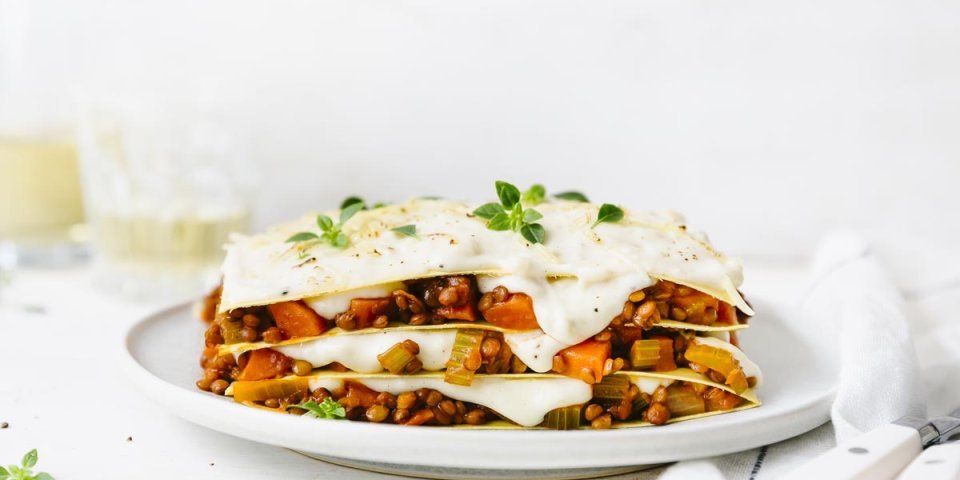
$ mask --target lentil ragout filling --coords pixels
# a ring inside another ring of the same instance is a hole
[[[469,386],[477,375],[519,375],[532,371],[512,349],[504,334],[539,330],[532,297],[522,292],[511,292],[502,285],[481,293],[474,275],[453,275],[408,281],[385,297],[349,299],[349,308],[326,319],[301,300],[217,312],[221,291],[219,287],[205,298],[201,315],[208,322],[201,364],[205,372],[196,387],[220,395],[231,393],[237,401],[297,415],[307,411],[296,406],[308,401],[337,400],[349,420],[410,425],[492,425],[511,421],[488,406],[464,401],[426,387],[391,392],[374,390],[360,381],[345,379],[336,389],[311,385],[310,378],[327,373],[343,373],[351,370],[336,360],[320,364],[281,353],[276,345],[299,345],[345,332],[358,335],[383,331],[416,331],[414,327],[449,326],[457,332],[443,372],[447,384]],[[749,403],[739,395],[756,385],[758,378],[749,376],[734,354],[706,340],[725,336],[730,345],[739,347],[735,329],[745,325],[748,317],[735,307],[687,286],[660,279],[655,285],[630,293],[621,310],[605,329],[579,344],[563,348],[553,356],[549,372],[576,379],[591,387],[589,401],[550,410],[541,426],[556,429],[588,427],[602,429],[638,421],[659,426],[674,418],[735,409]],[[413,376],[425,372],[419,343],[403,338],[376,355],[381,368],[392,375]],[[634,379],[631,372],[655,372],[665,375],[683,368],[702,376],[707,382],[665,377],[658,383]],[[252,347],[241,350],[224,350],[239,345]]]

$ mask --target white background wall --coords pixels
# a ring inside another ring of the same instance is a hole
[[[636,208],[674,208],[687,214],[693,225],[707,230],[722,249],[741,254],[795,256],[807,254],[823,231],[838,226],[857,226],[878,235],[914,232],[943,243],[960,241],[956,186],[960,178],[960,3],[953,1],[528,1],[227,0],[208,2],[185,0],[151,2],[39,0],[28,3],[27,66],[72,94],[47,98],[53,109],[81,95],[119,90],[155,97],[219,105],[228,112],[229,126],[245,139],[262,172],[256,220],[261,225],[334,204],[349,193],[385,201],[425,194],[481,199],[493,196],[493,179],[545,183],[550,190],[580,189],[599,201],[619,202]],[[10,12],[27,0],[1,0],[0,28],[10,28]]]

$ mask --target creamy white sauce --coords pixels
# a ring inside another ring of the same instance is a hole
[[[645,377],[629,376],[633,384],[637,385],[640,391],[652,395],[659,386],[668,386],[675,382],[675,379],[655,378],[647,378]]]
[[[504,333],[504,341],[508,344],[515,355],[519,358],[532,370],[539,373],[544,373],[551,370],[554,356],[569,345],[559,342],[539,329],[525,332],[510,332]]]
[[[730,352],[739,363],[744,372],[745,376],[750,377],[755,377],[757,381],[756,385],[762,384],[762,374],[758,366],[751,360],[738,348],[731,344],[716,338],[708,337],[696,337],[696,343],[718,348]]]
[[[653,213],[626,212],[624,219],[616,223],[606,223],[590,228],[598,213],[597,205],[562,201],[536,205],[543,217],[539,222],[547,231],[543,245],[528,244],[517,232],[489,230],[485,221],[470,214],[476,205],[452,202],[420,200],[358,213],[343,226],[351,244],[342,250],[320,243],[303,252],[308,258],[299,258],[296,246],[284,242],[293,232],[316,229],[313,216],[254,237],[234,237],[223,266],[224,282],[221,310],[311,297],[415,278],[460,273],[500,275],[497,279],[482,280],[481,287],[488,289],[498,283],[533,296],[536,315],[544,331],[557,342],[573,346],[601,331],[618,312],[628,294],[661,278],[689,285],[752,312],[736,291],[741,275],[740,262],[722,256],[681,228],[676,217]],[[356,292],[343,296],[330,295],[318,309],[329,316],[345,309]],[[389,228],[414,223],[418,238],[399,236]],[[539,370],[544,364],[534,361]]]
[[[376,285],[314,297],[304,298],[305,303],[321,316],[327,319],[333,319],[337,314],[345,311],[349,308],[351,300],[357,298],[380,298],[389,296],[394,291],[400,289],[405,290],[403,282],[393,282],[385,284]]]
[[[273,347],[272,348],[294,359],[309,361],[316,369],[337,361],[354,372],[369,373],[381,372],[383,368],[377,360],[377,356],[396,344],[408,339],[412,340],[420,346],[420,353],[416,356],[423,364],[423,370],[436,371],[443,370],[449,359],[457,330],[408,330],[398,331],[387,330],[358,334],[323,336],[300,343]]]
[[[592,398],[592,387],[578,380],[563,377],[541,378],[516,378],[481,376],[475,377],[471,386],[462,386],[445,383],[442,377],[431,377],[412,376],[406,377],[372,378],[361,378],[350,379],[377,391],[397,394],[422,388],[434,389],[453,399],[479,404],[492,409],[520,425],[528,427],[535,426],[543,422],[546,413],[554,409],[566,406],[586,403]],[[333,390],[342,386],[343,379],[338,379],[318,377],[310,379],[311,390],[322,387]]]
[[[591,272],[595,278],[585,278],[582,274],[575,278],[561,278],[550,281],[539,281],[519,275],[497,276],[477,276],[480,292],[488,292],[500,284],[513,292],[523,292],[531,297],[538,323],[543,331],[554,339],[567,345],[575,345],[605,329],[613,318],[622,310],[623,304],[632,292],[652,285],[656,282],[644,273],[628,274],[599,279],[596,272]]]

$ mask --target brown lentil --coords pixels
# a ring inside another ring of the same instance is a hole
[[[670,413],[668,408],[662,403],[653,403],[645,410],[643,417],[644,420],[654,425],[661,425],[667,422],[670,418]]]
[[[474,409],[464,414],[464,422],[470,425],[479,425],[484,423],[486,415],[482,409]]]
[[[436,406],[440,403],[443,398],[442,394],[435,390],[430,390],[428,394],[424,398],[426,405],[432,407]]]
[[[344,330],[352,330],[356,329],[357,325],[356,316],[354,313],[348,311],[346,312],[342,312],[336,315],[335,320],[336,325],[340,328]]]
[[[492,291],[494,299],[497,303],[501,303],[507,300],[509,295],[509,291],[505,287],[501,286],[496,286]]]
[[[478,303],[478,310],[481,312],[488,310],[495,302],[493,294],[488,292],[482,295]]]
[[[389,317],[386,315],[381,315],[376,317],[372,324],[373,328],[386,328],[389,324]]]
[[[279,408],[280,404],[280,403],[279,399],[273,398],[264,401],[264,405],[269,408]]]
[[[270,327],[264,331],[262,336],[264,341],[270,343],[278,343],[282,341],[283,337],[282,333],[278,327]]]
[[[241,338],[246,342],[253,342],[257,340],[259,336],[258,332],[255,328],[247,327],[243,327],[240,331]]]
[[[386,407],[382,405],[375,405],[368,408],[365,412],[365,416],[367,420],[371,422],[378,423],[383,422],[389,416],[390,410]]]
[[[651,397],[651,401],[654,403],[665,403],[667,400],[668,393],[667,389],[663,386],[658,386],[654,391]]]
[[[332,396],[331,392],[325,388],[321,387],[311,392],[310,398],[318,403],[322,403],[325,399]]]
[[[401,424],[405,422],[410,416],[409,409],[399,408],[394,411],[393,415],[393,419],[394,423]]]
[[[500,349],[500,342],[497,338],[488,337],[483,340],[481,347],[481,354],[484,359],[489,359],[495,357],[499,353]]]
[[[630,294],[628,298],[630,302],[638,303],[644,300],[646,296],[645,291],[644,293],[641,289]]]
[[[414,392],[404,392],[397,396],[397,408],[402,409],[408,409],[413,408],[416,404],[418,397]]]
[[[591,404],[586,407],[584,413],[585,419],[591,422],[600,416],[603,412],[603,406],[596,404]]]
[[[460,302],[460,297],[456,287],[447,287],[441,290],[438,299],[440,304],[444,306],[454,306]]]
[[[308,375],[312,372],[313,368],[312,363],[302,360],[297,360],[294,364],[292,368],[294,375],[300,376],[304,376]]]
[[[611,428],[612,424],[612,418],[610,414],[605,414],[598,417],[591,422],[591,428],[596,429],[607,429]]]

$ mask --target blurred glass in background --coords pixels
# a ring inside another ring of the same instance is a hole
[[[246,231],[250,212],[252,175],[251,165],[236,138],[220,126],[215,113],[202,110],[195,105],[153,101],[146,94],[120,99],[86,101],[81,109],[78,140],[85,204],[91,230],[98,284],[107,290],[133,299],[166,300],[193,296],[217,283],[224,245],[230,233]]]
[[[70,265],[84,258],[83,237],[83,213],[71,111],[63,81],[51,75],[49,69],[50,59],[41,54],[27,38],[30,26],[29,3],[8,1],[0,2],[0,270],[9,270],[17,265],[52,267]]]

